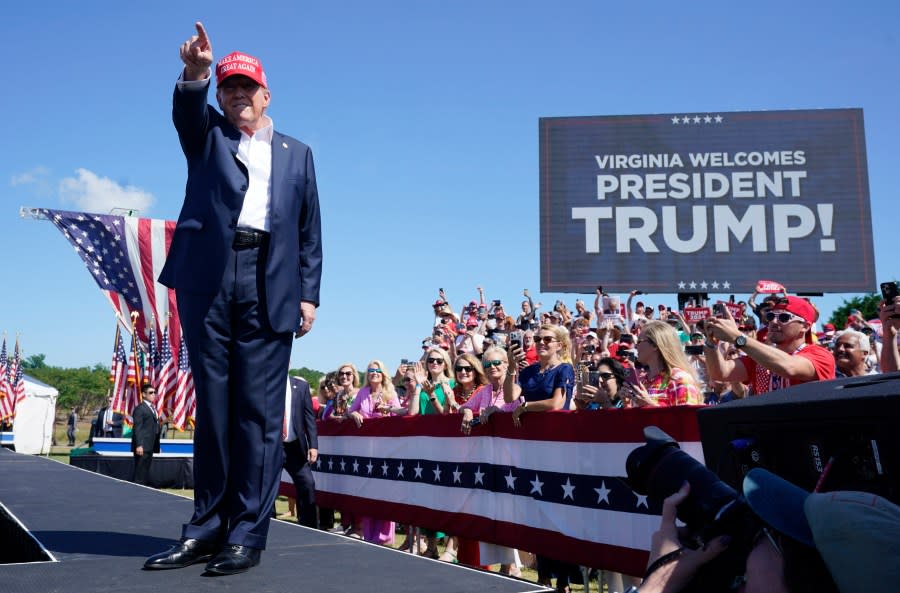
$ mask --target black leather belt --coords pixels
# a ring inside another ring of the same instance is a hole
[[[237,249],[243,249],[257,247],[269,238],[269,233],[253,229],[245,228],[238,228],[235,232],[233,243],[233,247]]]

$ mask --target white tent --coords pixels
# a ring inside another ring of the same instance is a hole
[[[13,430],[16,451],[20,453],[39,454],[49,454],[52,438],[53,423],[55,418],[58,390],[24,374],[25,388],[25,397],[17,406]]]

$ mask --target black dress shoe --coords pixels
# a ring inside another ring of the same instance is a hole
[[[219,550],[219,546],[212,542],[188,538],[183,540],[177,545],[166,551],[148,558],[144,565],[144,569],[169,569],[182,568],[200,562],[208,561]]]
[[[261,550],[240,545],[228,544],[206,565],[206,570],[214,574],[227,575],[235,574],[247,571],[250,568],[259,564],[261,554]]]

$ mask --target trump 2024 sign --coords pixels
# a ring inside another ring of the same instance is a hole
[[[781,281],[791,292],[870,292],[876,287],[863,118],[861,108],[754,112],[722,112],[628,116],[540,118],[541,291],[592,293],[598,285],[614,291],[749,293],[761,277]]]

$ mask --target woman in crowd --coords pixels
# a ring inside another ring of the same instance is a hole
[[[660,321],[652,321],[645,324],[637,341],[637,361],[648,368],[647,377],[640,383],[629,385],[633,405],[638,407],[653,406],[698,405],[702,403],[701,393],[689,362],[685,354],[676,330],[670,324]]]
[[[378,418],[389,416],[394,408],[399,408],[400,404],[392,383],[388,378],[387,369],[380,360],[373,360],[367,365],[366,385],[358,392],[354,401],[349,409],[348,414],[358,427],[362,425],[365,419]],[[393,521],[389,521],[367,517],[363,517],[355,526],[350,535],[364,538],[367,541],[384,545],[390,545],[394,543],[395,526]]]
[[[626,370],[619,361],[610,357],[605,357],[598,360],[596,372],[597,384],[593,385],[586,383],[582,385],[582,395],[576,401],[576,409],[600,409],[621,408],[625,407],[626,402],[620,395],[624,390],[626,383]]]
[[[526,367],[518,375],[518,385],[513,385],[511,373],[508,373],[504,388],[504,398],[507,403],[515,401],[521,395],[524,402],[512,411],[513,424],[519,428],[522,424],[522,416],[528,413],[565,409],[569,406],[575,381],[574,369],[571,363],[571,344],[568,331],[564,326],[542,325],[535,338],[539,362]],[[578,570],[576,566],[538,555],[537,562],[539,584],[549,585],[551,576],[555,573],[557,577],[556,590],[561,593],[569,591],[569,575]]]
[[[521,416],[527,413],[553,410],[568,409],[575,381],[574,370],[571,359],[571,344],[568,331],[563,326],[549,325],[542,325],[535,338],[536,347],[538,355],[538,362],[524,368],[519,374],[517,386],[505,391],[505,401],[510,402],[522,397],[524,402],[513,411],[513,421],[516,426],[521,426]],[[507,384],[512,383],[508,375]]]
[[[462,420],[461,431],[468,436],[471,432],[471,426],[476,413],[481,423],[487,422],[490,415],[497,411],[509,412],[519,406],[518,400],[509,403],[505,402],[503,393],[505,380],[509,366],[507,352],[501,348],[495,346],[488,349],[483,356],[483,361],[486,371],[488,383],[476,391],[474,395],[461,406]],[[500,572],[517,577],[521,575],[517,550],[484,542],[479,542],[479,564],[484,566],[494,564],[500,564]],[[464,373],[460,374],[461,363],[458,359],[456,369],[458,381],[462,381]]]
[[[467,402],[474,394],[488,383],[482,364],[474,354],[464,353],[457,358],[454,365],[454,375],[457,383],[453,389],[455,403],[457,408]]]
[[[336,373],[336,379],[337,385],[335,394],[326,405],[322,415],[322,419],[331,419],[339,421],[343,421],[347,418],[348,410],[359,390],[359,374],[357,368],[351,363],[344,363],[338,369]]]
[[[472,397],[461,406],[462,420],[461,431],[468,435],[471,431],[471,425],[476,413],[479,417],[481,423],[486,422],[492,413],[498,411],[512,411],[521,404],[518,399],[508,403],[504,397],[504,385],[509,367],[507,352],[501,348],[494,346],[485,351],[483,366],[486,367],[487,384],[476,391]],[[463,376],[460,372],[461,361],[457,361],[457,377],[461,381]]]
[[[445,414],[450,412],[452,406],[456,407],[453,390],[456,384],[449,356],[443,348],[430,348],[426,353],[424,370],[417,364],[415,373],[417,382],[413,396],[409,398],[409,415],[428,414]]]
[[[408,400],[408,415],[413,416],[420,414],[447,414],[453,409],[458,408],[453,390],[456,385],[449,356],[443,348],[430,348],[426,353],[424,371],[419,363],[415,367],[415,372],[416,383],[413,394]],[[424,542],[415,542],[420,554],[437,559],[437,531],[423,528],[421,532]]]

